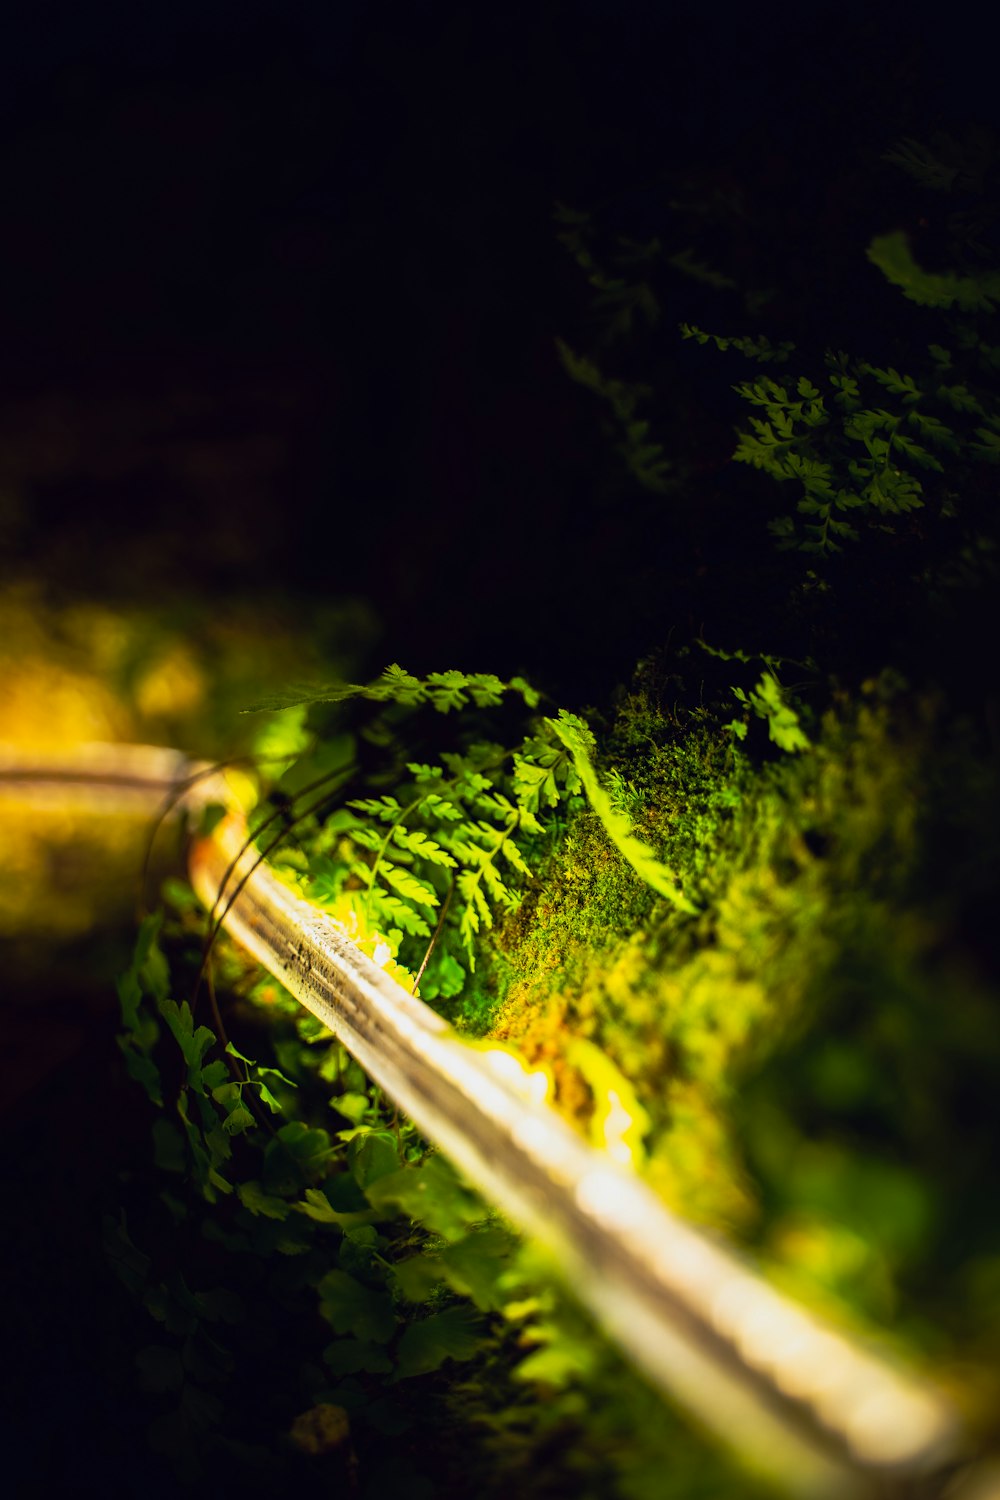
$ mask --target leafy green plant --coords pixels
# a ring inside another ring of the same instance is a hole
[[[306,687],[263,699],[259,751],[287,757],[286,769],[250,820],[257,848],[409,989],[552,1071],[556,1104],[686,1213],[758,1244],[777,1278],[861,1327],[897,1318],[901,1347],[955,1347],[976,1299],[961,1288],[996,1277],[993,1229],[948,1116],[946,1066],[923,1062],[921,1038],[934,1035],[988,1099],[997,1061],[977,1044],[984,994],[957,932],[966,913],[931,894],[934,842],[965,841],[990,799],[984,791],[959,818],[934,775],[933,705],[884,675],[854,696],[834,686],[832,707],[806,707],[788,655],[704,648],[731,670],[738,707],[648,666],[596,735],[582,716],[549,710],[524,680],[448,671],[418,677],[395,665],[370,682]],[[328,1429],[349,1473],[355,1453],[367,1494],[385,1493],[422,1463],[439,1423],[462,1458],[434,1455],[435,1475],[462,1473],[463,1493],[532,1488],[534,1454],[557,1448],[580,1496],[665,1494],[750,1493],[750,1481],[723,1478],[552,1287],[546,1269],[389,1107],[340,1047],[222,942],[214,967],[236,1041],[228,1043],[180,998],[201,955],[194,913],[181,900],[174,916],[145,924],[121,987],[123,1063],[152,1103],[161,1212],[195,1267],[206,1245],[224,1261],[227,1298],[209,1273],[165,1271],[133,1216],[108,1223],[108,1254],[157,1334],[137,1359],[141,1380],[160,1407],[154,1441],[202,1466],[255,1436]],[[901,233],[874,238],[868,257],[930,324],[873,361],[755,333],[716,336],[685,320],[682,338],[761,368],[733,388],[751,414],[733,457],[794,492],[792,507],[772,524],[784,582],[805,552],[824,586],[871,543],[956,552],[951,526],[988,566],[983,477],[999,446],[995,348],[980,333],[994,303],[994,273],[972,257],[950,272],[925,270]],[[696,251],[619,238],[609,261],[596,253],[589,216],[562,211],[561,234],[593,290],[599,356],[558,348],[568,374],[605,404],[630,478],[665,505],[679,501],[684,466],[641,413],[654,381],[604,373],[609,352],[663,324],[656,268],[689,278],[708,295],[734,286]],[[229,1393],[263,1348],[275,1391],[243,1414]],[[940,774],[951,788],[975,783],[977,753],[968,749]],[[935,1206],[962,1226],[958,1248],[928,1230]],[[939,1318],[925,1291],[940,1273],[956,1313]],[[787,1077],[765,1098],[752,1081],[767,1066]],[[935,173],[929,154],[908,142],[906,168]],[[808,677],[822,682],[808,647],[793,649]],[[970,904],[987,885],[970,853]],[[379,1468],[387,1435],[399,1462]]]
[[[934,193],[965,195],[945,220],[947,247],[955,269],[929,269],[922,264],[904,228],[873,235],[866,258],[908,301],[921,308],[925,324],[895,339],[894,358],[871,359],[835,347],[799,349],[796,338],[773,338],[763,331],[717,334],[692,317],[679,321],[681,338],[747,359],[762,371],[732,387],[750,411],[737,433],[733,461],[765,473],[794,495],[793,503],[769,523],[777,547],[826,560],[863,540],[900,536],[928,553],[928,580],[991,569],[990,518],[978,497],[990,484],[985,468],[1000,461],[1000,352],[984,326],[1000,300],[996,249],[997,151],[987,132],[972,132],[964,139],[941,135],[928,144],[906,139],[883,157]],[[610,404],[619,436],[617,448],[638,485],[673,494],[690,461],[683,448],[662,442],[675,396],[640,376],[665,364],[663,341],[652,344],[668,295],[665,270],[695,270],[702,285],[723,293],[735,286],[731,277],[707,269],[697,254],[669,255],[663,248],[684,205],[672,199],[661,235],[638,246],[619,234],[600,260],[594,216],[559,206],[559,237],[590,283],[595,353],[575,351],[562,339],[557,348],[568,374]],[[631,371],[627,380],[601,367],[612,346]],[[655,412],[638,418],[640,402]]]
[[[826,351],[824,374],[780,383],[767,374],[733,387],[755,413],[739,435],[733,458],[770,475],[783,485],[790,480],[798,494],[794,515],[782,515],[769,526],[780,547],[821,555],[841,551],[847,542],[858,542],[860,524],[891,532],[905,517],[933,502],[937,517],[954,516],[963,486],[970,484],[976,464],[1000,461],[1000,402],[956,351],[933,344],[917,378],[892,367],[882,368],[837,351]],[[715,339],[720,348],[736,347],[748,357],[764,362],[774,357],[769,348],[759,354],[744,340]],[[936,306],[950,306],[959,294],[940,291],[935,302],[928,296],[914,297]],[[872,253],[885,247],[876,240],[868,255],[885,270],[886,257]],[[686,324],[682,334],[705,342],[710,336]],[[927,491],[933,476],[938,476],[932,498]]]
[[[194,1027],[189,1006],[169,999],[170,968],[161,943],[162,915],[145,920],[122,986],[123,1046],[132,1071],[161,1110],[154,1124],[155,1157],[164,1177],[163,1202],[179,1233],[197,1219],[203,1235],[229,1252],[237,1285],[247,1280],[240,1270],[275,1256],[286,1259],[285,1292],[305,1314],[312,1300],[316,1368],[305,1384],[313,1402],[356,1405],[359,1393],[339,1390],[338,1382],[362,1375],[392,1382],[429,1374],[448,1360],[467,1361],[483,1348],[484,1326],[473,1311],[453,1302],[453,1293],[470,1294],[481,1312],[495,1311],[502,1299],[495,1286],[511,1255],[514,1238],[502,1227],[482,1228],[490,1213],[418,1139],[410,1127],[391,1124],[391,1115],[340,1046],[289,1002],[278,1005],[277,1066],[256,1064],[205,1026]],[[160,1341],[141,1350],[137,1360],[142,1385],[167,1408],[152,1423],[153,1446],[176,1451],[184,1473],[200,1472],[225,1421],[220,1393],[262,1330],[247,1326],[246,1300],[230,1291],[191,1292],[181,1271],[158,1277],[152,1257],[137,1248],[124,1219],[106,1224],[107,1250],[120,1278],[161,1329]],[[426,1225],[436,1250],[413,1265],[414,1224]],[[182,974],[184,925],[173,920],[166,929],[172,949],[180,942]],[[182,1177],[197,1189],[195,1201],[176,1192]],[[172,1101],[163,1079],[180,1076]],[[302,1400],[302,1380],[293,1380],[289,1394]],[[333,1109],[340,1125],[316,1123]],[[252,975],[254,989],[268,993],[268,983]],[[268,1106],[266,1114],[248,1106],[248,1100]]]
[[[794,705],[788,689],[782,686],[778,672],[786,665],[783,659],[768,655],[755,657],[741,651],[726,651],[711,647],[700,639],[697,644],[711,655],[725,661],[745,663],[760,661],[763,669],[756,683],[747,689],[736,685],[730,690],[745,711],[744,716],[729,723],[727,727],[738,741],[747,738],[748,718],[751,713],[767,725],[770,740],[780,749],[790,753],[809,749],[810,740],[803,726],[803,711]],[[815,672],[815,662],[809,661],[802,666],[809,672]]]
[[[250,1062],[251,1041],[226,1046],[168,993],[185,983],[199,955],[188,892],[171,887],[171,915],[145,919],[122,990],[123,1038],[136,1077],[149,1084],[158,1200],[105,1219],[104,1246],[113,1270],[147,1324],[135,1356],[136,1375],[149,1404],[148,1442],[185,1484],[250,1484],[311,1477],[302,1456],[321,1452],[346,1475],[358,1471],[363,1494],[375,1497],[392,1481],[416,1482],[427,1464],[448,1493],[474,1483],[479,1494],[496,1493],[524,1447],[544,1443],[555,1412],[564,1427],[578,1423],[583,1387],[611,1425],[587,1463],[608,1464],[604,1443],[637,1452],[633,1413],[646,1410],[651,1398],[556,1288],[550,1268],[394,1113],[337,1041],[225,944],[217,956],[220,983],[230,995],[231,1018],[274,1062]],[[427,1435],[443,1425],[451,1436],[449,1452],[436,1455]],[[499,1399],[515,1429],[496,1425]]]
[[[281,1278],[319,1341],[310,1377],[293,1384],[314,1411],[344,1408],[361,1431],[378,1429],[387,1393],[398,1381],[431,1378],[444,1363],[500,1359],[508,1379],[563,1383],[599,1357],[579,1354],[580,1333],[564,1342],[553,1293],[542,1293],[512,1234],[392,1112],[336,1042],[223,944],[216,982],[270,1008],[279,1026],[266,1063],[197,1018],[189,1001],[173,998],[186,973],[206,963],[195,955],[199,924],[188,891],[173,885],[174,915],[146,917],[119,988],[124,1065],[159,1112],[153,1130],[156,1161],[166,1180],[161,1203],[178,1229],[193,1225],[241,1264],[280,1255],[292,1264]],[[466,987],[484,937],[498,918],[512,915],[556,829],[589,804],[603,835],[641,881],[681,912],[695,912],[672,873],[637,834],[614,789],[607,790],[597,772],[595,736],[583,720],[564,711],[531,717],[526,734],[508,747],[483,737],[483,718],[512,694],[530,713],[540,701],[527,684],[450,671],[418,678],[393,665],[368,685],[336,684],[282,695],[259,737],[271,756],[290,753],[272,809],[255,817],[257,843],[271,851],[275,817],[286,842],[281,873],[340,920],[377,961],[428,997],[446,1001]],[[108,1251],[125,1284],[167,1336],[139,1352],[143,1386],[164,1405],[150,1432],[155,1446],[178,1453],[183,1472],[196,1473],[234,1438],[221,1391],[234,1376],[251,1335],[238,1297],[222,1306],[214,1292],[191,1292],[184,1276],[162,1279],[123,1219],[107,1225]],[[306,726],[308,714],[344,716],[372,704],[362,725],[321,737]],[[439,744],[434,721],[459,715],[449,749]],[[427,759],[408,760],[404,746],[428,746]],[[358,770],[361,744],[373,755],[364,775]],[[288,1432],[296,1413],[286,1408],[280,1420]],[[345,796],[360,780],[367,796]]]
[[[350,934],[380,962],[429,999],[455,997],[475,967],[477,942],[500,914],[514,911],[546,841],[551,820],[580,804],[584,794],[608,835],[638,875],[681,911],[694,912],[672,873],[634,833],[601,786],[594,764],[595,738],[583,720],[560,709],[554,716],[537,715],[519,743],[508,746],[480,736],[481,724],[432,758],[417,761],[399,750],[392,772],[379,772],[374,779],[391,784],[376,795],[352,797],[319,820],[304,836],[305,865],[296,856],[286,872],[311,898],[345,924]],[[337,684],[289,693],[254,708],[367,701],[385,705],[388,717],[377,717],[365,729],[369,741],[392,747],[400,711],[409,719],[424,707],[442,713],[495,709],[506,695],[515,695],[529,709],[538,708],[539,696],[525,683],[450,671],[419,679],[394,664],[369,685]]]

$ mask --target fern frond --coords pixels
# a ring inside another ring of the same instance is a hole
[[[889,282],[898,287],[908,299],[921,305],[934,308],[992,312],[1000,299],[1000,271],[985,271],[972,275],[963,275],[952,272],[927,272],[914,258],[908,237],[903,230],[873,238],[866,252],[868,258],[883,274]]]
[[[610,797],[600,784],[593,762],[594,738],[588,726],[576,716],[561,710],[557,718],[545,720],[552,731],[568,750],[593,811],[597,814],[610,839],[633,869],[641,878],[679,910],[692,915],[698,910],[683,893],[673,872],[657,858],[651,849],[632,832],[628,819],[614,808]]]
[[[683,322],[678,326],[684,339],[693,339],[701,345],[711,342],[722,352],[732,349],[759,363],[785,363],[796,347],[793,342],[784,341],[774,344],[763,335],[751,336],[722,336],[708,332],[692,324]]]
[[[708,263],[697,255],[693,247],[686,247],[666,257],[668,265],[693,279],[721,290],[736,288],[736,283],[733,278],[715,269]]]
[[[448,868],[455,868],[456,863],[453,857],[442,846],[420,829],[410,830],[398,825],[393,830],[393,839],[402,848],[419,857],[437,865]]]
[[[518,694],[530,709],[538,705],[539,695],[523,678],[517,677],[505,682],[492,674],[467,674],[454,670],[430,674],[426,679],[420,679],[396,664],[390,664],[376,680],[366,684],[333,683],[315,686],[292,687],[246,706],[241,712],[247,713],[278,710],[314,703],[338,703],[358,698],[379,702],[391,702],[407,707],[416,707],[426,704],[442,713],[465,707],[471,701],[479,707],[496,707],[507,693]]]
[[[947,193],[959,189],[976,193],[982,193],[987,174],[997,161],[997,142],[989,130],[973,127],[962,141],[945,132],[934,133],[929,144],[904,137],[883,154],[883,160],[897,166],[928,189]]]

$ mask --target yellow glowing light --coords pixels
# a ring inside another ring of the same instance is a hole
[[[543,1104],[549,1094],[552,1083],[550,1074],[544,1067],[530,1068],[522,1056],[512,1048],[493,1041],[473,1044],[484,1056],[494,1074],[514,1092],[529,1102]]]
[[[232,798],[244,812],[249,812],[256,806],[258,799],[257,789],[251,777],[233,766],[224,769],[221,773],[227,789]]]
[[[628,1080],[612,1061],[593,1043],[584,1039],[576,1039],[567,1052],[568,1061],[582,1074],[594,1097],[595,1109],[591,1127],[594,1140],[602,1146],[616,1163],[625,1167],[639,1165],[643,1156],[643,1141],[650,1127],[649,1117]]]
[[[167,651],[146,670],[134,688],[134,700],[141,714],[150,717],[190,714],[198,710],[204,701],[208,686],[205,676],[187,649],[177,644]]]
[[[396,960],[398,948],[389,937],[372,924],[365,909],[365,893],[357,890],[346,890],[319,904],[322,911],[335,922],[342,932],[353,942],[381,969],[411,993],[419,993],[413,990],[414,974]]]
[[[648,1220],[649,1209],[641,1194],[636,1193],[636,1179],[620,1174],[610,1167],[599,1165],[588,1170],[578,1182],[574,1195],[581,1209],[603,1226],[616,1226],[628,1232],[641,1228]]]

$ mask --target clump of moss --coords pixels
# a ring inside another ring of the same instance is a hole
[[[551,1067],[558,1105],[592,1131],[600,1115],[599,1092],[574,1060],[574,1038],[587,1038],[628,1081],[644,1111],[644,1139],[634,1158],[666,1200],[686,1214],[752,1242],[786,1285],[851,1321],[892,1326],[905,1344],[947,1355],[1000,1344],[1000,1318],[975,1300],[998,1263],[1000,1217],[981,1192],[997,1137],[988,1101],[1000,1084],[996,999],[978,928],[994,872],[985,851],[997,817],[997,781],[974,733],[957,733],[940,704],[872,681],[852,700],[842,694],[812,731],[810,748],[797,756],[753,757],[734,741],[723,711],[664,708],[661,684],[647,671],[621,700],[604,739],[604,779],[637,830],[676,872],[700,914],[681,914],[643,887],[584,810],[552,853],[538,892],[498,934],[493,967],[499,994],[492,1029]]]

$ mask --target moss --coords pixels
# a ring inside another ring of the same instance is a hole
[[[700,909],[692,919],[646,891],[608,844],[595,818],[579,812],[542,875],[541,888],[495,936],[493,1031],[553,1069],[557,1105],[587,1128],[599,1101],[571,1057],[573,1038],[586,1037],[630,1080],[649,1122],[642,1157],[647,1180],[683,1213],[753,1243],[778,1280],[856,1324],[892,1325],[905,1345],[957,1351],[973,1322],[969,1262],[987,1262],[1000,1224],[980,1200],[996,1131],[986,1102],[1000,1081],[995,994],[977,926],[994,868],[976,836],[996,826],[996,780],[975,734],[950,724],[941,705],[870,682],[853,701],[842,695],[816,728],[808,752],[778,759],[753,759],[731,741],[723,712],[665,707],[661,686],[646,676],[620,702],[604,737],[603,779],[636,828],[674,870]],[[954,874],[942,882],[942,857]]]

